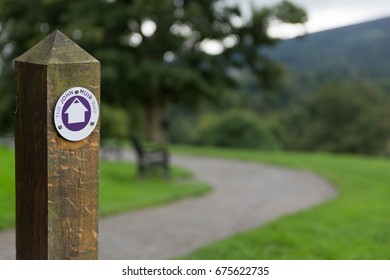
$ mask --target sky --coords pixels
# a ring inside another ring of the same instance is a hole
[[[294,37],[303,33],[304,32],[310,33],[358,23],[385,17],[390,16],[390,0],[289,0],[293,3],[305,9],[309,17],[308,21],[304,27],[300,26],[274,26],[270,28],[270,32],[274,36],[286,38],[290,37]],[[246,6],[253,2],[257,7],[265,6],[271,6],[281,2],[281,0],[225,0],[228,1],[239,1],[241,5]]]

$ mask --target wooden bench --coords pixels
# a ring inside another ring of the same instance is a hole
[[[136,154],[137,158],[138,170],[138,175],[141,179],[145,178],[146,173],[150,171],[155,171],[156,173],[159,169],[162,170],[164,178],[167,179],[169,178],[169,154],[167,150],[163,149],[147,149],[142,146],[140,142],[136,137],[132,136],[131,138]]]

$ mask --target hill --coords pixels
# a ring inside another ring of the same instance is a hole
[[[287,77],[297,79],[303,81],[309,85],[317,85],[322,82],[331,81],[365,81],[374,83],[390,92],[390,17],[382,19],[316,33],[306,35],[303,37],[283,41],[274,49],[265,50],[268,55],[277,60],[285,64],[287,69]]]

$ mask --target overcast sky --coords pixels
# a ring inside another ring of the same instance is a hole
[[[305,27],[307,32],[309,33],[338,27],[380,18],[390,16],[390,0],[289,0],[292,2],[304,8],[308,14],[309,19]],[[259,6],[264,5],[273,5],[282,1],[280,0],[235,0],[246,5],[252,2]],[[287,36],[288,34],[292,35],[294,29],[285,27],[282,29],[274,29],[273,32],[279,32],[283,35]],[[302,32],[303,30],[298,28],[295,32]]]

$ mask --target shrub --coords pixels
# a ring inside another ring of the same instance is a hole
[[[129,115],[127,111],[121,108],[116,107],[112,107],[103,103],[101,106],[101,132],[102,138],[128,138],[130,134],[130,125],[131,123]]]
[[[255,114],[244,110],[234,110],[223,113],[219,116],[209,116],[211,115],[204,116],[200,123],[200,137],[199,142],[203,144],[224,147],[247,148],[252,148],[273,149],[277,147],[275,139],[270,131],[259,119]]]

